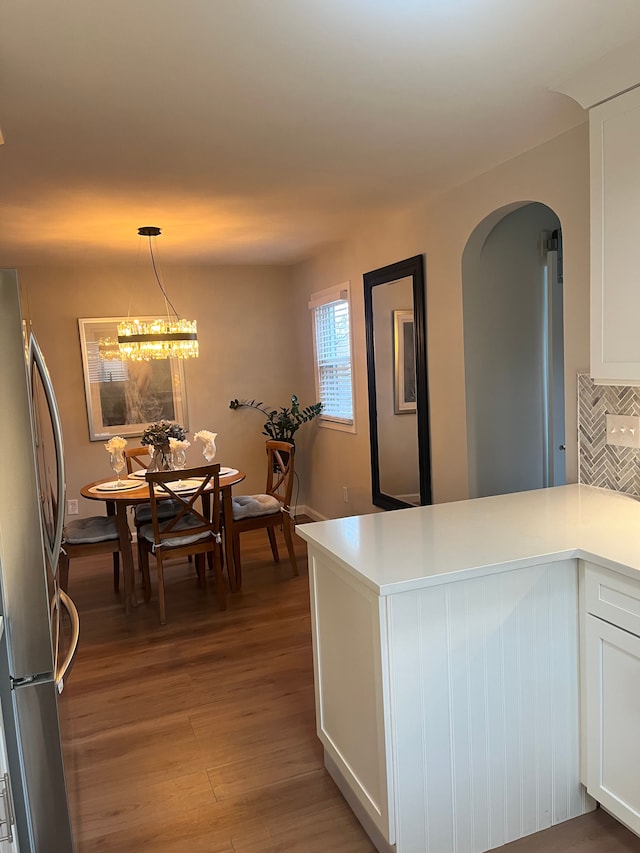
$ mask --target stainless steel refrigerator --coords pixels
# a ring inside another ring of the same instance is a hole
[[[16,271],[0,269],[0,420],[3,438],[0,453],[0,604],[4,627],[0,643],[0,696],[8,760],[8,778],[0,792],[0,851],[18,849],[22,853],[72,853],[73,843],[66,790],[57,701],[78,642],[77,612],[71,601],[57,588],[57,567],[65,505],[63,453],[60,421],[47,368],[22,309]],[[8,834],[14,841],[1,840]]]

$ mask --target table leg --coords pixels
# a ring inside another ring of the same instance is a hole
[[[133,556],[130,534],[127,516],[127,505],[123,502],[118,501],[116,507],[116,517],[119,536],[120,549],[122,556],[122,563],[124,582],[125,608],[125,614],[129,615],[132,606],[137,607],[138,603],[135,591],[135,582]]]
[[[233,553],[233,536],[232,538],[233,524],[232,489],[231,486],[221,487],[224,524],[224,537],[225,559],[232,593],[238,591],[238,587],[234,556]]]

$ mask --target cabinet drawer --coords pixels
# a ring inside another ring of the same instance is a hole
[[[592,614],[620,627],[640,637],[640,577],[637,581],[620,574],[589,563],[584,563],[585,593],[585,603],[587,612]]]

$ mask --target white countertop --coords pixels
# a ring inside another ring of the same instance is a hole
[[[309,543],[332,556],[350,573],[382,595],[513,569],[568,558],[592,559],[600,564],[633,576],[640,571],[640,502],[622,493],[588,486],[571,485],[546,489],[297,525],[296,532]]]

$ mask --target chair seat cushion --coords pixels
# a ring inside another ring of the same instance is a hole
[[[65,525],[63,533],[63,543],[76,544],[91,544],[118,539],[117,523],[115,516],[94,516],[74,520]]]
[[[177,515],[181,507],[178,501],[170,500],[158,501],[158,519],[165,520]],[[135,511],[134,515],[136,525],[147,524],[151,522],[152,516],[150,503],[135,505]]]
[[[174,531],[185,531],[185,535],[173,538],[161,538],[161,543],[164,548],[175,548],[192,544],[205,539],[211,535],[209,530],[196,534],[188,535],[188,529],[202,526],[202,520],[195,516],[191,515],[185,515],[173,528]],[[154,544],[154,536],[153,525],[149,524],[140,528],[139,535],[152,545]]]
[[[233,509],[233,516],[234,520],[239,520],[245,518],[257,517],[274,514],[280,512],[282,506],[279,500],[271,495],[261,494],[255,495],[244,495],[233,497],[232,501]]]

